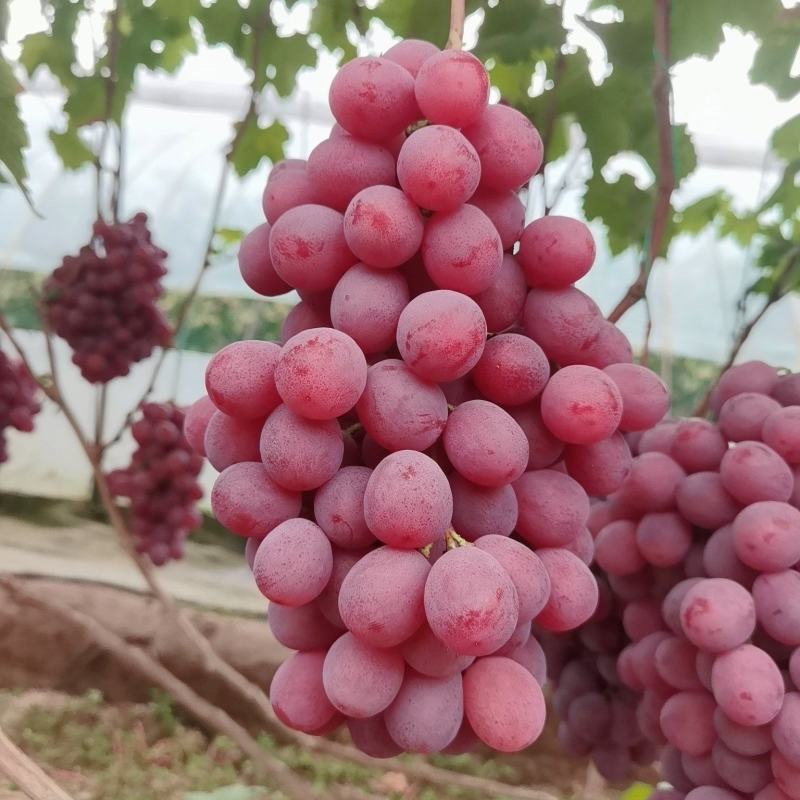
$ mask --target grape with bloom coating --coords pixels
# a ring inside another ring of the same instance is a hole
[[[393,451],[404,449],[427,450],[439,437],[447,423],[447,401],[443,392],[437,385],[416,375],[403,361],[396,359],[386,359],[368,368],[365,388],[356,406],[359,419],[367,432],[378,444]]]
[[[595,538],[595,560],[602,570],[612,575],[623,576],[631,575],[642,569],[646,563],[638,548],[636,536],[636,524],[628,520],[618,520],[602,528]]]
[[[393,647],[408,639],[425,621],[424,593],[426,580],[431,568],[424,556],[413,550],[401,550],[384,546],[365,554],[346,574],[339,590],[338,605],[341,618],[352,633],[367,643],[377,647]]]
[[[505,252],[500,269],[493,282],[488,288],[473,297],[475,301],[483,312],[489,332],[498,333],[506,330],[513,325],[520,319],[527,295],[527,289],[524,277],[515,257]]]
[[[296,518],[281,523],[273,529],[258,548],[253,568],[254,577],[259,590],[269,599],[280,604],[294,607],[306,604],[317,598],[330,580],[332,569],[332,552],[330,542],[318,526],[306,519]]]
[[[341,635],[341,631],[324,617],[317,603],[313,602],[297,607],[284,606],[274,602],[269,605],[267,619],[272,635],[285,647],[302,651],[326,649]]]
[[[238,261],[240,272],[245,283],[254,291],[263,296],[278,296],[290,291],[292,287],[287,284],[276,272],[270,259],[269,250],[269,237],[271,229],[269,223],[262,223],[245,236],[242,240],[238,254]],[[314,201],[303,199],[302,203]]]
[[[184,436],[194,452],[202,456],[206,456],[205,447],[205,433],[211,418],[217,411],[216,407],[207,395],[203,395],[190,405],[185,413],[183,429]]]
[[[383,58],[397,63],[407,70],[415,79],[422,64],[429,58],[440,51],[437,46],[427,41],[418,39],[405,39],[392,46],[383,54]]]
[[[450,414],[443,435],[444,448],[450,461],[459,473],[472,482],[482,486],[497,487],[514,482],[525,471],[528,460],[528,443],[524,433],[511,416],[499,406],[484,400],[473,400],[461,404]]]
[[[623,409],[622,397],[613,380],[603,372],[595,368],[581,365],[566,366],[554,374],[543,391],[541,401],[541,411],[543,420],[548,429],[562,441],[573,444],[590,444],[598,442],[611,436],[619,425]]]
[[[598,587],[594,576],[585,564],[571,552],[557,548],[538,549],[537,554],[544,565],[550,579],[551,593],[547,603],[535,620],[538,627],[551,631],[565,631],[574,629],[588,620],[596,609],[598,601]]]
[[[640,365],[623,363],[610,365],[603,370],[613,380],[620,392],[623,403],[623,410],[619,428],[624,431],[639,431],[651,428],[662,419],[669,409],[670,398],[668,388],[654,372]]]
[[[464,711],[473,730],[484,743],[501,752],[515,752],[526,748],[537,739],[543,730],[546,714],[544,697],[536,680],[525,668],[511,659],[495,656],[479,659],[465,671],[463,680],[464,702]]]
[[[726,401],[720,409],[718,423],[720,430],[727,439],[734,442],[739,442],[747,440],[758,440],[762,438],[762,428],[766,420],[773,412],[782,410],[780,404],[775,400],[763,394],[747,392],[735,396]]]
[[[741,505],[727,492],[718,473],[709,471],[692,473],[679,484],[675,498],[678,510],[690,523],[709,530],[717,529],[733,521],[741,509]]]
[[[364,495],[364,517],[371,532],[384,543],[399,548],[419,548],[431,543],[443,535],[451,520],[453,508],[453,499],[445,474],[434,460],[422,453],[412,450],[403,450],[391,454],[382,460],[371,474]]]
[[[753,392],[770,395],[779,380],[777,370],[764,362],[756,360],[752,360],[734,366],[726,370],[714,388],[711,398],[711,409],[718,413],[723,404],[730,398],[745,392]]]
[[[479,208],[466,203],[455,210],[438,212],[427,222],[420,252],[427,272],[436,286],[442,289],[451,289],[469,295],[476,295],[488,289],[499,273],[503,258],[503,249],[499,234],[489,218]]]
[[[773,450],[762,442],[754,441],[742,441],[726,452],[722,458],[719,469],[722,482],[726,489],[735,499],[744,504],[753,504],[759,501],[787,501],[791,497],[794,485],[793,473],[784,460]]]
[[[610,495],[621,487],[631,472],[632,460],[630,449],[622,434],[616,432],[608,438],[592,444],[584,445],[568,445],[564,451],[564,463],[570,476],[576,479],[588,494],[596,497]]]
[[[524,115],[509,106],[499,104],[488,106],[474,124],[464,129],[464,136],[471,142],[480,158],[481,174],[481,186],[495,190],[517,189],[529,180],[540,167],[543,156],[543,146],[538,131]]]
[[[419,117],[419,110],[414,94],[414,81],[406,69],[386,58],[361,57],[352,60],[339,69],[330,86],[329,101],[331,111],[339,124],[350,134],[369,141],[384,142],[402,131]]]
[[[364,516],[364,493],[373,470],[360,466],[348,466],[342,468],[326,483],[317,490],[314,497],[314,518],[333,544],[348,549],[358,549],[372,545],[377,541],[367,526]]]
[[[800,573],[792,569],[788,569],[781,572],[759,575],[755,580],[752,591],[758,623],[771,638],[786,645],[796,646],[800,644]]]
[[[469,199],[469,204],[478,208],[489,218],[500,236],[501,243],[504,251],[509,251],[519,239],[524,229],[525,207],[516,192],[510,190],[504,191],[493,191],[479,187],[475,194]]]
[[[341,712],[350,718],[369,718],[385,710],[395,698],[403,681],[405,666],[402,656],[396,649],[377,648],[363,642],[348,632],[343,635],[330,647],[325,658],[322,675],[325,692],[332,704]]]
[[[408,304],[400,316],[397,332],[397,346],[404,361],[417,375],[430,381],[441,382],[452,381],[468,373],[476,364],[483,352],[487,332],[485,320],[479,306],[471,299],[459,293],[447,290],[436,290],[419,295]]]
[[[266,418],[282,401],[275,384],[275,370],[281,349],[273,342],[245,340],[231,343],[216,353],[208,363],[205,374],[205,384],[208,395],[216,407],[225,414],[241,419],[250,420]]]
[[[415,95],[422,115],[432,123],[462,128],[476,122],[486,108],[489,94],[489,80],[485,67],[473,54],[465,51],[448,49],[431,55],[420,67],[415,82]]]
[[[536,470],[553,465],[560,457],[564,449],[564,444],[547,429],[541,417],[540,404],[536,402],[508,409],[509,413],[522,429],[528,439],[529,447],[528,470]]]
[[[486,344],[482,355],[471,374],[473,383],[486,399],[503,406],[517,406],[528,402],[538,396],[546,384],[550,376],[550,365],[544,353],[538,345],[527,337],[519,334],[507,333],[492,337]]]
[[[389,736],[383,715],[381,714],[367,719],[347,719],[346,723],[355,747],[373,758],[390,758],[400,754],[404,750]]]
[[[559,289],[568,287],[588,273],[594,261],[596,252],[594,240],[590,230],[584,223],[576,219],[555,215],[549,215],[533,221],[526,227],[520,240],[518,259],[524,271],[528,284],[534,288]]]
[[[664,511],[673,508],[678,488],[686,477],[686,473],[672,458],[658,451],[642,453],[632,460],[631,473],[620,491],[619,499],[634,509],[641,511]]]
[[[378,268],[387,269],[399,266],[409,260],[417,251],[422,241],[424,226],[422,217],[419,210],[402,191],[392,186],[377,185],[365,188],[352,199],[345,212],[343,223],[344,236],[352,252],[367,265]]]
[[[397,162],[397,176],[403,191],[421,208],[433,211],[451,211],[464,203],[474,194],[481,176],[481,164],[475,149],[460,132],[442,125],[429,125],[416,131],[407,138],[400,151]]]
[[[336,420],[308,420],[296,414],[283,403],[269,417],[263,427],[260,440],[260,456],[268,474],[274,481],[285,488],[297,491],[305,491],[317,488],[332,478],[341,465],[344,449],[341,430]]]
[[[788,464],[795,465],[800,463],[800,406],[790,406],[773,411],[763,422],[762,435],[763,441],[783,458]]]
[[[267,474],[262,463],[258,461],[232,464],[220,473],[213,486],[210,499],[212,511],[218,522],[238,536],[263,538],[279,524],[299,515],[301,507],[301,497],[299,493],[285,489],[274,482]]]
[[[653,512],[642,517],[636,528],[636,544],[639,551],[648,563],[658,567],[671,567],[681,564],[687,555],[692,543],[692,528],[679,514],[672,512]]]
[[[233,464],[242,462],[259,460],[259,438],[263,425],[263,420],[240,420],[217,411],[210,418],[206,427],[204,438],[204,448],[207,459],[216,470],[221,471]]]
[[[680,692],[671,696],[663,705],[660,715],[660,723],[664,735],[671,744],[683,753],[693,756],[700,756],[711,751],[715,738],[713,719],[715,708],[714,698],[708,692]]]
[[[701,419],[685,419],[678,422],[670,440],[670,456],[688,473],[713,470],[717,469],[728,448],[727,442],[715,425],[707,420]]]
[[[682,629],[687,638],[700,649],[708,652],[719,653],[730,650],[747,641],[755,628],[755,608],[752,597],[743,587],[731,580],[719,578],[705,579],[689,589],[682,601],[680,615]]]
[[[442,642],[433,632],[426,623],[421,628],[401,645],[401,651],[408,665],[423,675],[440,678],[447,677],[460,673],[465,669],[475,660],[474,656],[458,654]]]
[[[800,560],[800,511],[787,503],[772,501],[764,501],[750,504],[740,512],[733,523],[733,538],[736,554],[743,563],[756,570],[766,572],[774,572],[789,568]]]
[[[508,641],[517,625],[519,608],[518,596],[512,579],[497,560],[488,553],[474,546],[464,546],[448,551],[432,567],[425,586],[424,598],[427,621],[435,635],[458,654],[481,656],[490,654]]]
[[[322,675],[325,653],[322,649],[312,651],[295,653],[280,665],[272,680],[269,695],[272,706],[277,716],[287,727],[307,733],[311,733],[321,728],[331,721],[337,712],[326,696],[322,680]]]

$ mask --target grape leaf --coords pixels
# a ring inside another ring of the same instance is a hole
[[[318,35],[325,47],[332,51],[341,50],[344,62],[357,56],[356,49],[347,36],[348,24],[352,22],[353,14],[353,3],[342,0],[318,0],[317,4],[312,13],[310,32]],[[356,9],[361,7],[356,4]]]
[[[588,220],[599,219],[605,224],[608,234],[608,241],[612,254],[617,255],[632,246],[643,245],[650,222],[652,200],[648,192],[636,187],[633,177],[624,173],[615,183],[607,183],[597,170],[587,184],[587,189],[583,201],[583,209]]]
[[[782,158],[792,160],[800,157],[800,114],[791,118],[773,132],[771,139],[771,146],[775,153]]]
[[[283,147],[288,138],[288,133],[286,129],[281,123],[276,121],[264,128],[260,127],[255,119],[248,119],[245,129],[241,137],[231,160],[236,173],[241,177],[258,167],[264,157],[268,157],[273,163],[283,158]]]
[[[484,59],[492,57],[510,64],[527,63],[532,73],[532,55],[551,52],[559,47],[565,36],[561,21],[561,8],[555,4],[533,3],[528,0],[504,0],[495,6],[486,9],[483,23],[480,29],[476,55]]]
[[[680,233],[697,234],[719,219],[722,215],[730,210],[731,200],[730,196],[724,191],[718,191],[700,198],[674,214],[674,219]]]
[[[62,132],[50,131],[49,137],[64,167],[69,170],[75,170],[94,160],[94,156],[90,149],[83,142],[74,128],[68,127],[66,131]]]
[[[800,46],[800,20],[781,22],[770,32],[762,36],[762,42],[755,56],[749,75],[753,82],[769,86],[782,101],[790,99],[800,92],[800,75],[792,75],[791,70]]]
[[[316,51],[308,42],[305,35],[297,35],[286,37],[278,36],[272,28],[267,33],[263,48],[265,62],[275,67],[275,74],[271,81],[280,96],[285,97],[293,92],[296,82],[297,73],[303,67],[315,67],[317,59]]]
[[[23,152],[28,143],[27,133],[20,117],[16,101],[16,94],[18,85],[10,66],[4,58],[0,57],[0,118],[3,122],[0,126],[0,165],[13,179],[22,191],[30,204],[30,199],[26,185],[27,175]]]

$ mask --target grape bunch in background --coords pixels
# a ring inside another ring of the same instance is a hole
[[[6,428],[12,428],[24,432],[32,432],[34,425],[34,418],[41,408],[37,398],[38,384],[21,361],[13,361],[0,349],[0,465],[8,459],[6,436]]]
[[[727,370],[712,393],[712,406],[717,422],[700,419],[667,421],[631,440],[638,454],[624,486],[593,507],[589,525],[595,534],[596,567],[606,573],[614,604],[621,609],[617,633],[629,642],[619,652],[615,669],[623,685],[638,694],[636,720],[646,739],[663,748],[660,758],[662,775],[674,788],[665,796],[693,800],[733,800],[744,797],[769,800],[800,799],[800,529],[800,375],[782,375],[762,362],[748,362]],[[576,697],[581,686],[556,691]]]
[[[108,476],[109,488],[114,495],[129,498],[129,525],[139,552],[147,555],[156,566],[182,557],[185,538],[203,521],[195,505],[204,493],[197,480],[203,464],[202,456],[194,452],[183,433],[185,415],[182,409],[171,403],[150,403],[143,404],[140,418],[131,425],[131,433],[137,445],[128,467],[110,472]]]
[[[622,432],[648,429],[665,415],[669,400],[664,384],[649,370],[632,365],[630,344],[589,297],[572,285],[592,267],[596,248],[587,226],[566,217],[545,217],[526,226],[519,191],[541,167],[543,143],[525,116],[505,105],[489,105],[488,73],[473,55],[409,39],[379,58],[357,58],[340,69],[330,88],[330,105],[337,124],[306,160],[287,160],[274,167],[262,197],[266,221],[244,239],[239,258],[243,280],[258,293],[273,297],[295,288],[302,298],[283,324],[282,343],[244,341],[228,345],[211,359],[206,372],[207,394],[186,413],[186,438],[220,473],[210,498],[216,519],[246,541],[256,583],[269,600],[268,623],[277,640],[296,651],[278,670],[269,691],[274,710],[287,727],[322,735],[345,723],[356,746],[374,757],[410,752],[465,752],[482,743],[499,751],[518,751],[537,739],[545,721],[543,653],[532,631],[568,631],[591,619],[598,601],[597,581],[588,566],[592,558],[588,494],[610,494],[624,482],[633,459]]]
[[[169,344],[173,331],[156,303],[162,294],[161,279],[167,272],[163,262],[167,254],[152,243],[145,213],[138,213],[129,222],[112,224],[100,220],[95,223],[91,242],[79,250],[78,256],[67,256],[45,281],[43,293],[43,310],[45,322],[51,331],[65,340],[73,351],[72,359],[85,379],[92,383],[103,383],[128,374],[131,365],[148,357],[155,347]]]

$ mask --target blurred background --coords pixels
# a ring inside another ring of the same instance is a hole
[[[237,241],[263,220],[260,198],[270,166],[282,156],[305,158],[334,123],[327,106],[327,88],[339,62],[356,54],[380,54],[402,35],[440,40],[447,27],[447,2],[272,2],[263,44],[265,71],[254,84],[250,67],[255,2],[131,2],[125,5],[119,35],[120,78],[115,90],[111,135],[104,135],[103,108],[107,20],[114,2],[10,0],[3,51],[20,86],[17,101],[28,137],[24,160],[28,198],[12,184],[0,184],[0,301],[41,358],[43,352],[30,302],[30,287],[88,239],[97,211],[98,180],[95,165],[102,144],[101,196],[118,171],[121,219],[146,210],[157,243],[168,252],[170,304],[174,307],[194,282],[205,257],[210,227],[216,231],[199,297],[154,394],[189,402],[200,394],[207,355],[229,341],[256,335],[274,335],[292,295],[272,301],[255,296],[242,282],[236,264]],[[648,340],[649,357],[674,392],[677,413],[690,412],[710,375],[727,359],[741,329],[767,302],[783,255],[798,232],[800,113],[799,9],[794,2],[706,0],[701,13],[688,0],[672,8],[671,88],[672,166],[676,179],[666,234],[648,284],[647,300],[632,307],[619,322],[639,352]],[[490,66],[494,95],[526,111],[547,140],[546,167],[529,188],[528,216],[533,219],[545,210],[589,220],[599,245],[596,266],[581,286],[609,313],[634,279],[649,242],[658,172],[653,84],[652,12],[637,2],[502,0],[471,3],[465,39]],[[0,488],[77,498],[85,494],[89,473],[77,467],[77,448],[62,424],[46,411],[33,434],[14,441],[14,459],[0,471]],[[792,369],[799,367],[797,277],[791,275],[738,354]],[[147,381],[153,366],[145,361],[109,389],[108,423],[117,425],[127,411],[125,400]],[[226,149],[255,89],[257,110],[229,163],[218,212],[215,205]],[[63,354],[65,379],[89,416],[93,395]],[[119,461],[127,457],[125,446],[109,453]]]

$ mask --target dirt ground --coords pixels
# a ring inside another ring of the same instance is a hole
[[[230,747],[196,730],[138,677],[127,673],[107,654],[81,634],[68,629],[39,609],[17,604],[8,595],[0,594],[0,689],[14,700],[0,705],[0,725],[57,778],[77,782],[72,792],[78,800],[196,800],[191,791],[208,790],[239,782],[253,785],[246,759],[229,753]],[[0,515],[0,571],[25,576],[26,586],[93,616],[131,643],[148,648],[174,673],[245,724],[255,726],[255,717],[186,657],[155,602],[144,594],[139,576],[122,555],[109,528],[98,521],[48,526]],[[267,688],[275,669],[288,652],[274,640],[264,619],[265,605],[240,554],[216,545],[190,544],[186,559],[158,571],[163,584],[177,598],[189,606],[195,621],[221,655],[255,683]],[[563,757],[555,741],[555,722],[550,719],[544,735],[529,751],[512,757],[473,756],[441,757],[440,765],[510,782],[545,788],[562,798],[617,798],[621,790],[607,786],[588,764]],[[375,774],[347,763],[320,763],[318,758],[283,747],[277,755],[314,780],[352,781],[374,796],[406,800],[433,800],[473,796],[412,786],[381,788],[384,772],[377,763]],[[69,739],[96,740],[83,729],[90,723],[102,731],[95,745],[105,754],[104,738],[123,735],[114,732],[132,713],[140,738],[116,742],[107,764],[93,761]],[[166,715],[180,735],[161,730],[152,720]],[[0,782],[0,800],[17,800],[17,796]],[[175,782],[166,779],[177,770],[192,780]],[[255,793],[251,800],[272,799],[272,793]],[[159,759],[173,764],[162,776]],[[651,782],[654,774],[643,770],[639,777]],[[144,792],[141,782],[153,784]]]

